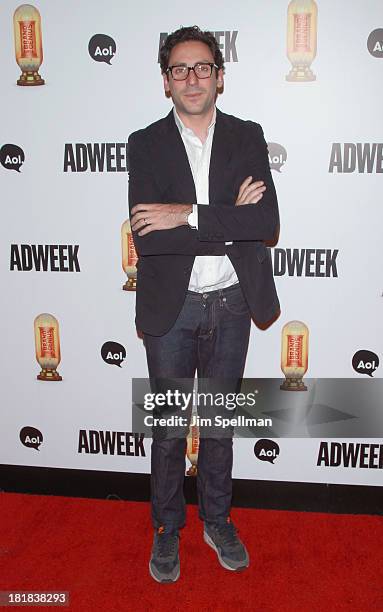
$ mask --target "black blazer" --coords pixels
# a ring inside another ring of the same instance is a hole
[[[277,198],[269,166],[267,147],[261,125],[225,114],[217,109],[216,122],[212,146],[209,176],[209,205],[198,205],[198,231],[185,226],[167,230],[158,230],[141,237],[133,233],[134,244],[139,257],[137,265],[136,325],[139,330],[152,335],[163,335],[172,327],[184,302],[194,261],[195,255],[229,255],[253,317],[257,323],[265,325],[279,314],[279,303],[274,283],[270,251],[264,241],[275,243],[279,229],[279,218]],[[196,196],[194,183],[185,147],[171,111],[166,117],[129,136],[129,209],[138,203],[167,203],[196,204]],[[240,185],[249,174],[256,180],[263,180],[267,189],[259,203],[235,206]],[[233,241],[233,245],[224,246],[226,241]]]

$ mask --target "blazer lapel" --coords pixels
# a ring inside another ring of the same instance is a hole
[[[232,138],[231,127],[227,122],[225,114],[217,109],[216,122],[213,139],[211,154],[209,174],[209,202],[215,201],[218,203],[224,201],[224,180],[226,170],[232,155]]]
[[[196,194],[194,181],[185,147],[174,118],[173,109],[166,117],[166,133],[164,133],[166,148],[163,153],[166,158],[166,163],[177,187],[177,201],[183,201],[187,203],[196,203]],[[232,157],[232,129],[226,118],[226,115],[217,109],[216,118],[211,154],[209,173],[209,202],[225,202],[225,173]]]
[[[171,174],[174,178],[174,181],[177,186],[177,199],[186,203],[196,203],[196,194],[194,181],[186,151],[181,135],[174,119],[173,109],[167,116],[167,136],[166,149],[169,153],[167,160],[167,164],[170,168]]]

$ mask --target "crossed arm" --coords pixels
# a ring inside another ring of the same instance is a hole
[[[186,203],[163,204],[159,202],[158,193],[152,173],[147,166],[147,157],[142,152],[142,147],[136,147],[134,142],[129,141],[130,161],[129,202],[131,213],[131,224],[137,250],[140,255],[169,254],[206,255],[223,255],[225,251],[225,242],[236,240],[272,240],[277,232],[279,221],[277,200],[269,167],[267,149],[262,130],[257,124],[250,124],[252,128],[248,146],[248,158],[244,165],[254,173],[241,182],[235,206],[222,205],[217,206],[212,203],[208,206],[198,205],[199,230],[193,230],[188,226],[187,217],[192,211],[192,204]],[[254,129],[258,130],[255,135]]]
[[[188,225],[187,219],[192,210],[192,204],[165,204],[153,203],[145,204],[141,203],[136,205],[132,209],[132,215],[131,222],[132,230],[138,232],[138,236],[144,236],[151,232],[159,230],[174,229],[182,225]],[[266,188],[263,181],[253,181],[253,176],[248,176],[241,185],[235,205],[255,204],[261,199]]]

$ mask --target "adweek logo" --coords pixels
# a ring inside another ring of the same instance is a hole
[[[118,342],[108,341],[103,344],[101,348],[101,356],[104,362],[110,365],[115,365],[121,368],[121,363],[125,360],[126,356],[126,350],[124,346]]]
[[[30,426],[25,426],[20,430],[19,436],[21,443],[28,448],[32,448],[39,451],[39,447],[43,441],[43,435],[40,430]]]
[[[112,455],[139,456],[146,457],[144,445],[144,433],[137,433],[117,431],[79,430],[78,453]]]
[[[319,447],[317,462],[317,466],[334,467],[360,468],[371,469],[383,469],[383,444],[355,443],[326,442],[322,441]]]
[[[368,50],[373,57],[378,58],[383,58],[383,28],[379,28],[372,31],[369,36],[367,42],[367,46]]]
[[[276,171],[280,173],[282,167],[286,163],[287,159],[287,152],[285,148],[281,145],[273,142],[268,142],[268,153],[270,169]]]
[[[333,143],[330,156],[329,167],[329,173],[352,173],[356,171],[359,173],[383,173],[383,143]]]
[[[273,258],[273,268],[274,276],[278,276],[317,277],[338,277],[337,261],[336,261],[339,251],[338,249],[297,249],[299,248],[290,249],[272,248]]]
[[[10,270],[13,271],[66,272],[81,272],[78,256],[79,245],[55,245],[33,244],[11,244],[10,257]]]
[[[268,439],[260,439],[255,443],[254,448],[254,453],[256,458],[262,461],[265,461],[274,464],[275,459],[279,457],[280,451],[279,445],[275,441]]]
[[[25,160],[25,155],[23,149],[17,145],[8,143],[3,145],[0,150],[0,162],[3,167],[8,170],[14,170],[20,173],[20,169]]]
[[[371,351],[367,350],[358,350],[352,358],[352,364],[353,368],[357,373],[366,375],[372,377],[375,371],[379,366],[379,358],[377,354]]]
[[[66,143],[64,146],[64,155],[63,172],[128,172],[128,142],[120,143]]]
[[[215,37],[219,47],[221,49],[223,57],[225,62],[238,62],[238,56],[236,44],[237,37],[238,35],[238,31],[235,30],[231,31],[221,31],[211,32]],[[160,32],[159,42],[158,61],[160,61],[159,54],[162,46],[168,35],[168,32]]]
[[[116,53],[116,43],[113,38],[107,35],[103,34],[95,34],[90,38],[88,45],[88,52],[92,59],[98,62],[104,62],[111,66],[111,61]]]

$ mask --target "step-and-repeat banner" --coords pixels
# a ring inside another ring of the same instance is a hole
[[[127,201],[128,167],[127,139],[130,133],[168,114],[172,104],[164,95],[158,60],[159,46],[168,32],[193,23],[215,33],[226,62],[225,87],[216,104],[224,112],[261,123],[269,146],[269,159],[280,205],[281,229],[279,243],[272,250],[274,273],[282,309],[280,318],[265,332],[253,325],[245,375],[250,378],[281,378],[303,376],[312,379],[356,378],[367,385],[382,376],[383,337],[382,214],[383,135],[382,128],[383,8],[380,0],[364,3],[324,0],[244,0],[240,3],[196,0],[190,5],[170,0],[165,9],[156,2],[40,0],[32,5],[3,0],[0,20],[2,80],[0,126],[1,228],[0,250],[2,347],[1,364],[0,462],[4,464],[149,473],[150,469],[150,439],[141,432],[132,433],[132,379],[147,376],[145,351],[134,325],[136,259],[129,228]],[[383,465],[383,440],[356,434],[352,437],[314,437],[280,438],[270,428],[268,437],[235,439],[235,478],[380,485]],[[193,432],[185,468],[193,474],[198,440]]]

